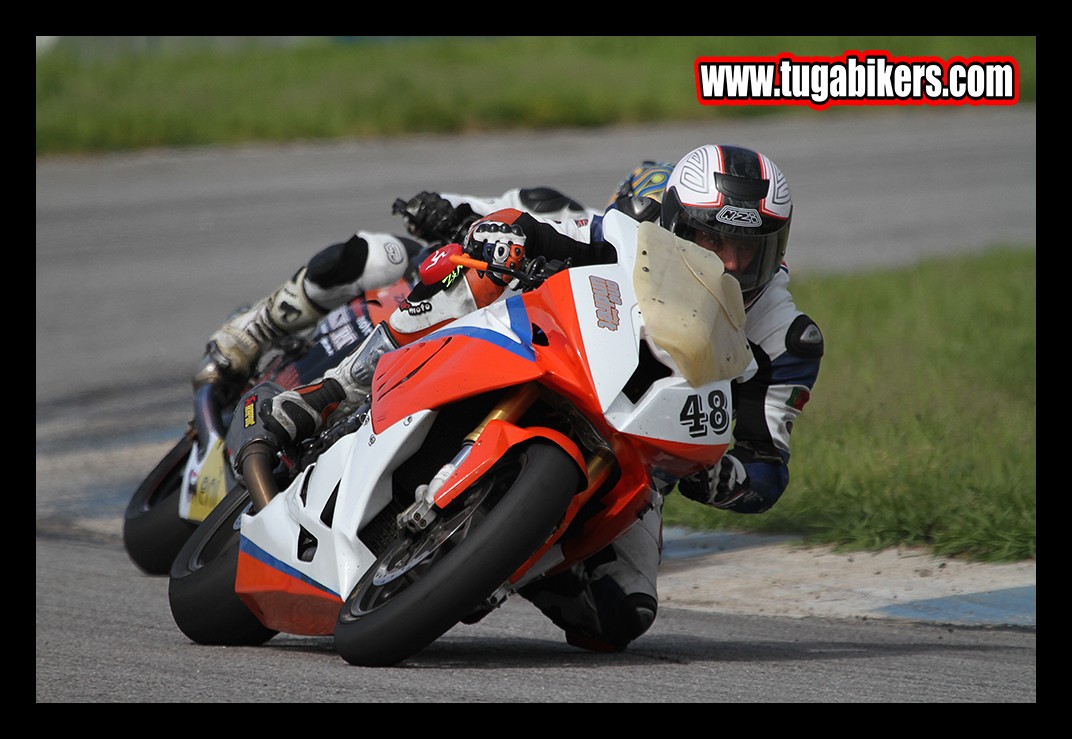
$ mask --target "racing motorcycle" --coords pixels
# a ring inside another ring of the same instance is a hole
[[[233,389],[217,385],[205,385],[195,391],[193,418],[180,438],[137,487],[125,509],[123,525],[123,543],[129,558],[145,574],[166,576],[176,555],[195,528],[238,483],[224,453],[224,440],[233,410],[243,388]],[[312,335],[288,337],[281,347],[266,357],[254,381],[244,389],[261,382],[272,381],[287,389],[321,375],[362,340],[404,300],[412,288],[411,280],[404,278],[391,285],[370,291],[332,312],[320,321]]]
[[[501,299],[380,358],[375,371],[370,401],[289,456],[264,443],[260,404],[283,388],[266,382],[245,393],[228,431],[226,449],[245,451],[231,462],[240,481],[187,540],[170,570],[169,601],[175,624],[192,642],[214,645],[261,645],[280,632],[302,636],[332,636],[335,649],[348,664],[392,666],[419,652],[459,623],[474,624],[528,585],[570,567],[603,549],[637,522],[653,503],[659,480],[672,480],[718,462],[731,439],[731,381],[756,367],[743,328],[745,314],[740,288],[715,255],[660,228],[611,210],[604,219],[604,236],[618,251],[617,263],[582,267],[535,257],[508,269],[477,260],[455,243],[444,247],[429,261],[449,265],[442,274],[430,269],[424,279],[462,279],[468,270],[498,274],[514,288]]]
[[[435,246],[459,238],[472,219],[456,219],[452,213],[422,211],[410,201],[396,200],[391,211],[405,219],[407,230],[429,244],[418,254],[411,253],[411,270],[395,283],[364,293],[325,316],[309,335],[289,336],[263,359],[253,381],[243,386],[204,385],[195,392],[193,417],[181,437],[139,484],[125,508],[123,526],[123,544],[130,559],[144,574],[167,576],[175,556],[198,525],[238,483],[224,453],[224,437],[240,393],[260,382],[272,381],[287,389],[320,376],[362,342],[411,292],[421,255]]]

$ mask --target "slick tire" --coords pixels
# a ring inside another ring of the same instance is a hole
[[[225,497],[194,532],[176,557],[170,571],[169,600],[173,617],[180,631],[194,642],[205,645],[252,646],[265,643],[278,633],[264,626],[235,593],[235,586],[240,540],[237,523],[249,504],[249,494],[242,488],[238,488]]]
[[[123,529],[124,547],[130,559],[143,572],[150,575],[167,575],[176,556],[198,525],[180,517],[178,509],[185,465],[194,445],[195,435],[191,430],[185,434],[151,471],[134,493],[125,510]]]
[[[553,533],[584,478],[574,459],[559,447],[548,442],[538,441],[511,452],[440,514],[436,521],[420,534],[403,534],[385,548],[378,560],[357,585],[342,607],[334,635],[335,649],[348,663],[365,666],[392,666],[423,649],[471,613],[508,580]]]

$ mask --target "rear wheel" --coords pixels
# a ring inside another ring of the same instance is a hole
[[[575,461],[558,446],[538,440],[525,447],[514,450],[443,511],[429,527],[420,533],[400,532],[356,586],[342,607],[335,631],[335,648],[348,663],[369,666],[393,665],[424,648],[472,612],[500,587],[551,535],[581,483],[581,473]]]
[[[185,466],[193,447],[196,436],[192,430],[187,432],[149,474],[135,492],[128,504],[124,515],[123,538],[124,546],[131,560],[145,573],[151,575],[167,575],[174,559],[188,538],[196,528],[196,524],[180,517],[178,508]]]
[[[194,642],[211,645],[260,645],[279,633],[264,626],[235,593],[235,587],[240,541],[240,516],[250,508],[249,493],[242,488],[238,488],[225,497],[194,532],[177,556],[171,569],[169,588],[169,599],[173,617],[180,630]]]

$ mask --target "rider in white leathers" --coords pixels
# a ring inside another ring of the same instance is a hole
[[[210,337],[202,366],[193,379],[195,387],[207,384],[241,384],[251,376],[262,356],[285,337],[303,332],[313,326],[328,313],[368,291],[392,284],[412,273],[412,262],[424,254],[428,243],[443,240],[460,231],[478,217],[502,208],[512,208],[535,213],[552,220],[576,219],[581,222],[596,214],[556,190],[542,187],[514,189],[494,198],[422,192],[403,204],[397,202],[395,212],[406,214],[408,235],[359,231],[346,241],[329,245],[317,253],[288,280],[272,293],[230,319]]]

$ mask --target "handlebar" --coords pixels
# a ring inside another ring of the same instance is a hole
[[[493,264],[464,255],[451,255],[449,258],[452,263],[477,270],[496,274],[518,280],[524,290],[530,290],[540,286],[551,275],[563,269],[568,268],[568,264],[556,260],[548,262],[542,256],[528,261],[524,271],[516,270]]]

